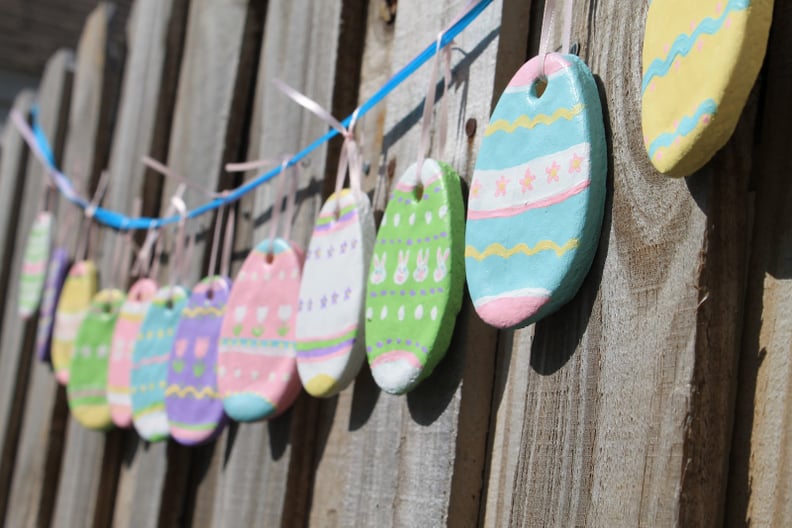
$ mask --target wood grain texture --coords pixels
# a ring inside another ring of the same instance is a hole
[[[86,22],[78,48],[64,156],[62,168],[68,176],[81,178],[92,192],[100,173],[107,165],[123,64],[123,37],[117,10],[110,4],[102,3],[93,12]],[[111,521],[122,437],[118,434],[105,434],[85,430],[76,421],[69,419],[67,427],[67,434],[55,508],[52,521],[57,526],[87,526],[91,524],[105,525]],[[83,229],[74,229],[65,238],[66,247],[73,247],[79,232],[87,232],[88,223],[84,222]],[[61,199],[59,210],[62,215],[74,214],[74,206]]]
[[[738,391],[725,520],[727,526],[787,526],[792,524],[792,422],[790,411],[792,403],[792,360],[790,356],[790,338],[792,334],[792,267],[789,262],[792,245],[792,225],[787,209],[792,193],[792,186],[785,176],[791,168],[787,138],[790,133],[792,106],[788,93],[792,86],[792,51],[785,43],[792,24],[792,5],[776,1],[763,82],[761,113],[754,140],[756,159],[753,181],[755,220],[753,228],[752,251],[748,277],[742,353],[740,358]]]
[[[263,2],[236,0],[192,0],[190,4],[167,159],[167,166],[209,192],[234,186],[236,179],[225,174],[224,164],[237,159],[244,140],[245,126],[249,116],[263,21]],[[210,523],[214,492],[214,481],[211,460],[216,444],[196,449],[186,449],[170,441],[166,449],[163,445],[152,448],[152,453],[160,463],[142,462],[152,471],[144,477],[158,484],[156,492],[160,492],[158,522],[165,525],[179,521],[201,526]],[[198,235],[192,258],[180,280],[187,288],[196,284],[207,272],[214,215],[209,214],[192,223],[192,231]],[[164,212],[179,182],[168,180],[163,185],[160,212]],[[188,191],[185,198],[188,205],[193,207],[208,200],[207,196],[195,191]],[[171,270],[168,265],[162,265],[159,282],[167,283]],[[145,496],[137,496],[132,507],[147,508]]]
[[[356,82],[346,87],[344,96],[338,94],[337,80],[345,75],[359,76],[360,59],[354,49],[362,49],[362,33],[355,30],[363,25],[365,10],[362,2],[355,0],[320,2],[279,0],[269,2],[262,46],[256,98],[256,107],[251,125],[248,159],[276,159],[296,151],[319,136],[327,129],[327,125],[289,99],[269,82],[274,78],[279,78],[335,113],[351,112],[356,100]],[[303,395],[286,415],[268,422],[238,425],[220,442],[223,459],[214,506],[214,525],[259,523],[270,526],[304,525],[310,498],[317,404]],[[306,248],[320,204],[325,176],[332,169],[325,163],[329,148],[325,145],[314,152],[302,166],[297,197],[298,206],[291,238],[302,248]],[[277,180],[264,185],[252,195],[240,201],[236,251],[243,254],[268,235]],[[259,495],[251,494],[246,490],[265,487],[269,492]],[[346,43],[344,56],[338,55],[342,42]]]
[[[25,240],[37,211],[34,206],[24,207],[22,202],[28,185],[25,177],[29,155],[27,147],[10,120],[6,125],[0,138],[3,154],[0,172],[0,247],[3,251],[0,257],[0,298],[13,300],[5,302],[0,330],[0,344],[6,345],[0,351],[0,440],[0,520],[5,513],[17,447],[22,405],[17,399],[18,392],[23,392],[29,370],[29,363],[22,356],[18,344],[24,333],[24,325],[17,314],[17,302],[22,258],[15,258],[17,253],[24,251]],[[27,120],[36,95],[32,91],[23,91],[16,98],[12,108]]]
[[[587,7],[577,1],[574,38],[581,43],[582,54],[600,83],[609,141],[609,193],[599,250],[590,274],[573,302],[531,328],[502,334],[492,415],[488,499],[484,519],[487,526],[578,525],[708,525],[722,518],[738,346],[747,224],[745,192],[751,161],[749,139],[755,107],[750,104],[735,138],[704,171],[686,180],[671,180],[657,174],[648,163],[640,135],[640,62],[645,4],[627,11],[619,1],[600,1]]]
[[[49,60],[59,47],[76,45],[86,17],[96,6],[97,0],[74,0],[67,2],[56,0],[3,0],[0,4],[0,69],[40,76]],[[133,0],[115,0],[116,4],[125,12]]]
[[[141,162],[141,156],[146,155],[166,160],[185,31],[188,2],[184,0],[140,0],[134,4],[127,27],[128,51],[118,116],[116,123],[109,168],[111,178],[105,201],[106,207],[129,213],[134,196],[143,198],[142,210],[150,214],[159,210],[161,177],[150,173]],[[170,467],[186,468],[190,453],[175,446],[170,450],[167,443],[149,444],[142,442],[131,429],[125,435],[113,520],[113,526],[154,526],[159,519],[166,490],[171,484],[168,479]],[[114,270],[114,252],[117,234],[105,230],[106,236],[102,242],[100,271],[122,288],[128,286],[129,263],[121,263],[121,270]],[[147,178],[150,188],[145,192]]]
[[[21,361],[28,361],[30,365],[29,381],[19,399],[24,408],[13,472],[13,480],[6,515],[6,523],[10,526],[31,526],[47,524],[52,513],[63,448],[66,407],[65,393],[54,380],[50,366],[35,359],[32,341],[25,338],[26,334],[34,335],[38,321],[34,320],[20,328],[16,328],[12,339],[10,333],[3,336],[2,350],[17,351]],[[56,163],[62,158],[74,63],[73,51],[64,49],[57,52],[48,62],[41,81],[38,98],[39,117],[42,128],[51,140]],[[34,210],[39,201],[38,189],[47,177],[43,165],[33,158],[28,165],[27,176],[28,187],[22,202],[24,207]]]
[[[340,395],[333,426],[319,459],[313,498],[312,524],[339,526],[359,525],[402,526],[475,525],[479,507],[488,408],[494,362],[495,331],[484,328],[465,303],[450,350],[433,375],[407,397],[394,397],[378,391],[367,369],[356,379],[355,386]],[[453,59],[454,78],[450,91],[450,135],[447,153],[431,152],[437,158],[452,164],[463,177],[469,178],[478,142],[465,136],[464,125],[469,117],[483,123],[490,112],[490,91],[494,77],[501,3],[496,1],[458,38]],[[387,99],[382,142],[385,160],[397,176],[416,159],[423,99],[427,90],[429,67],[423,68]],[[439,2],[435,3],[399,2],[390,57],[390,72],[402,67],[463,8],[463,2]]]

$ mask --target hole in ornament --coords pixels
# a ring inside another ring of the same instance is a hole
[[[424,192],[424,188],[422,183],[418,182],[415,187],[413,193],[414,191],[414,195],[416,202],[420,202],[423,196]]]
[[[272,251],[270,250],[266,255],[265,260],[268,264],[272,264],[274,260],[274,255]]]
[[[166,301],[165,305],[168,310],[172,310],[174,307],[173,297],[169,297]]]
[[[211,300],[214,299],[214,288],[212,287],[210,287],[207,292],[207,299]]]
[[[535,80],[532,89],[533,94],[538,98],[541,98],[545,92],[547,88],[548,82],[547,77],[543,76]]]
[[[106,314],[110,314],[112,310],[112,306],[108,303],[107,303],[103,305],[103,312]]]
[[[334,210],[333,213],[333,218],[336,222],[337,221],[340,219],[340,207],[341,206],[337,205]]]

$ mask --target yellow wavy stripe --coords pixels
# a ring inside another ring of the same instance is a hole
[[[189,394],[198,399],[210,398],[217,399],[220,397],[219,393],[215,391],[212,387],[206,387],[199,391],[197,391],[193,386],[180,387],[177,385],[171,385],[166,389],[165,396],[176,396],[183,398]]]
[[[532,118],[526,115],[521,115],[511,123],[504,119],[500,119],[491,123],[487,128],[485,132],[485,137],[500,131],[508,133],[512,133],[518,128],[524,128],[531,129],[540,124],[549,125],[560,119],[570,120],[582,112],[584,105],[580,103],[570,108],[560,108],[551,115],[541,114],[537,115]]]
[[[559,258],[569,251],[578,247],[579,241],[573,238],[567,241],[563,246],[559,246],[556,242],[549,240],[544,240],[539,242],[532,248],[523,243],[517,245],[510,249],[507,249],[499,243],[494,243],[487,247],[483,252],[479,252],[474,246],[467,246],[465,252],[465,258],[470,257],[476,260],[481,261],[491,256],[499,256],[506,259],[518,253],[522,253],[528,256],[534,255],[542,251],[553,250]]]
[[[194,317],[206,315],[214,315],[220,317],[224,315],[224,310],[219,308],[211,307],[197,307],[192,309],[186,308],[183,310],[182,314],[187,317]]]

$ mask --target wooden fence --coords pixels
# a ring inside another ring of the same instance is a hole
[[[0,517],[7,526],[455,526],[637,526],[792,525],[792,216],[784,212],[792,201],[792,46],[792,3],[777,0],[766,64],[733,139],[703,171],[683,181],[658,176],[647,160],[640,132],[641,51],[646,1],[575,0],[574,38],[600,84],[609,141],[608,197],[603,231],[593,269],[573,302],[538,324],[521,330],[497,332],[481,323],[466,300],[449,354],[429,380],[404,398],[381,393],[365,367],[351,388],[325,401],[302,396],[288,414],[270,422],[232,426],[212,445],[191,449],[172,443],[145,444],[131,431],[89,432],[70,419],[63,390],[32,352],[36,322],[22,323],[15,314],[21,251],[35,213],[45,174],[10,124],[2,134],[0,157],[0,298],[5,299],[0,329]],[[60,167],[94,187],[105,166],[113,174],[105,206],[127,212],[133,196],[142,196],[144,215],[158,215],[173,187],[137,161],[148,153],[205,187],[221,190],[240,184],[243,178],[223,172],[225,162],[274,157],[295,151],[323,133],[327,126],[283,97],[268,81],[277,76],[343,117],[436,36],[467,0],[136,0],[125,29],[112,5],[100,4],[87,21],[76,52],[62,50],[50,59],[37,94],[20,93],[14,107],[26,114],[36,100]],[[512,73],[537,50],[543,1],[496,0],[454,43],[449,148],[444,157],[468,180],[491,108]],[[428,68],[423,68],[359,124],[367,163],[366,189],[400,174],[415,157]],[[335,140],[304,162],[294,238],[305,246],[321,201],[329,192],[341,144]],[[271,184],[239,203],[234,255],[236,269],[252,245],[267,234],[272,202]],[[205,217],[186,282],[194,283],[207,271],[212,215]],[[103,276],[110,277],[113,236],[102,236],[97,251]],[[76,213],[61,200],[59,218]]]

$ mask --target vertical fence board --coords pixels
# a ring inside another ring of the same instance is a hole
[[[692,525],[710,524],[721,517],[731,422],[731,411],[743,281],[746,208],[744,194],[750,163],[749,138],[755,109],[750,105],[734,140],[704,171],[686,180],[673,180],[657,174],[648,163],[640,137],[640,62],[645,4],[629,10],[616,1],[594,3],[588,12],[577,2],[575,35],[582,45],[582,54],[601,84],[610,152],[609,194],[599,251],[588,277],[574,301],[531,328],[502,334],[491,427],[494,440],[490,454],[488,507],[484,516],[486,525]]]
[[[108,159],[122,66],[122,47],[118,39],[122,36],[120,14],[111,4],[101,3],[88,19],[78,47],[77,58],[63,166],[65,173],[73,177],[81,177],[92,190],[100,173],[106,166]],[[87,431],[74,420],[69,419],[64,457],[53,521],[56,526],[87,526],[93,523],[106,524],[111,520],[117,473],[117,458],[120,453],[121,436],[113,433],[108,434]],[[73,206],[62,199],[59,209],[64,214],[73,214]],[[69,235],[67,243],[74,243],[78,232],[87,230],[74,229],[75,233]]]
[[[313,523],[323,526],[325,514],[333,525],[435,526],[447,523],[459,526],[474,524],[478,513],[486,434],[486,418],[494,357],[495,333],[476,320],[467,302],[458,320],[455,338],[445,360],[436,368],[436,373],[407,397],[394,397],[378,391],[367,370],[356,379],[350,404],[338,405],[334,433],[319,461],[319,475],[313,495]],[[496,1],[457,40],[456,47],[464,51],[453,55],[454,82],[446,97],[450,97],[450,136],[448,153],[432,152],[436,157],[452,164],[468,180],[475,157],[477,141],[466,138],[463,127],[468,117],[484,123],[490,110],[490,90],[494,76],[501,3]],[[421,112],[430,70],[426,66],[383,102],[386,116],[382,128],[385,160],[398,177],[417,157]],[[399,2],[390,60],[390,72],[400,68],[424,47],[463,6],[462,1],[433,3]],[[334,481],[331,468],[343,469],[345,474]],[[340,426],[349,429],[340,435]],[[377,40],[366,45],[378,46]]]
[[[54,490],[45,493],[45,482],[57,482],[63,448],[65,417],[63,410],[65,395],[54,380],[50,366],[35,359],[32,344],[18,340],[13,344],[7,343],[2,344],[3,350],[18,350],[24,361],[31,361],[30,381],[27,386],[20,434],[6,519],[9,526],[31,526],[44,524],[50,518],[55,499]],[[56,161],[61,161],[74,63],[74,53],[70,50],[60,50],[48,61],[39,89],[38,103],[41,126],[51,140]],[[28,165],[27,179],[31,187],[48,177],[43,166],[34,158]],[[22,202],[34,207],[37,197],[32,194]],[[27,324],[37,328],[36,321]]]
[[[187,0],[140,0],[134,4],[128,25],[128,51],[118,118],[116,123],[109,168],[111,178],[105,201],[106,207],[129,213],[134,196],[143,198],[143,210],[149,212],[157,210],[161,204],[158,189],[162,186],[158,176],[148,175],[155,182],[146,190],[145,180],[148,173],[141,161],[143,154],[162,159],[166,156],[187,12]],[[140,440],[134,430],[124,434],[124,449],[113,521],[114,526],[153,526],[159,517],[165,470],[168,464],[165,442],[150,445]],[[102,246],[101,273],[109,279],[122,282],[112,285],[124,288],[127,284],[128,263],[123,263],[120,274],[113,269],[115,236],[107,231]],[[178,450],[173,453],[186,461],[188,453],[184,450]]]
[[[0,352],[0,422],[0,520],[4,518],[16,454],[22,406],[17,396],[23,393],[27,379],[29,362],[22,356],[19,344],[24,337],[27,325],[20,322],[17,313],[18,282],[21,270],[21,260],[16,254],[24,250],[24,243],[35,213],[36,201],[22,205],[26,187],[34,187],[28,185],[25,176],[28,159],[28,149],[13,124],[9,120],[1,136],[3,155],[0,171],[0,246],[3,250],[0,263],[0,298],[9,299],[4,305],[0,331],[0,342],[3,346]],[[32,91],[23,91],[15,99],[13,108],[27,120],[35,95]]]
[[[254,80],[262,20],[262,2],[258,0],[191,0],[168,156],[168,167],[209,191],[226,188],[234,184],[234,179],[224,175],[224,163],[237,159],[242,144]],[[214,475],[211,462],[217,451],[216,444],[190,450],[170,441],[166,451],[164,445],[155,447],[162,463],[152,467],[152,477],[161,484],[162,496],[159,503],[159,522],[171,525],[180,515],[196,525],[207,525],[212,516],[202,510],[213,503]],[[190,288],[199,281],[206,272],[211,239],[210,232],[214,215],[209,214],[191,223],[198,235],[193,255],[181,280],[184,286]],[[179,182],[166,180],[163,187],[161,213],[167,208]],[[188,206],[194,206],[210,199],[200,193],[189,190],[185,196]],[[164,285],[169,279],[170,267],[164,265],[160,278]],[[182,463],[184,455],[190,465]]]
[[[328,527],[339,526],[346,481],[348,477],[346,448],[348,443],[349,429],[348,418],[352,410],[354,383],[335,397],[319,402],[319,419],[316,436],[316,459],[310,509],[309,525]],[[365,46],[361,62],[359,104],[367,99],[388,80],[391,73],[391,59],[394,25],[390,17],[390,11],[383,8],[382,0],[369,0],[367,12]],[[371,167],[363,182],[364,191],[371,193],[375,188],[379,171],[385,171],[384,167],[378,167],[382,145],[387,107],[383,103],[359,120],[356,126],[363,162]],[[371,383],[368,367],[363,365],[360,377]]]
[[[792,51],[787,44],[789,32],[792,27],[792,4],[776,1],[765,69],[762,114],[754,141],[757,160],[754,176],[756,217],[753,231],[752,258],[749,270],[742,355],[740,361],[736,419],[732,450],[726,514],[726,524],[730,526],[788,526],[792,524],[792,415],[792,359],[789,354],[792,337],[792,268],[790,259],[792,244],[792,225],[788,211],[792,190],[788,176],[792,167],[789,155],[789,138],[792,133],[792,105],[789,96],[792,85]]]
[[[295,152],[327,130],[327,125],[282,94],[269,81],[278,77],[338,115],[354,108],[357,86],[355,81],[341,95],[337,86],[341,75],[357,79],[363,34],[360,30],[365,16],[365,7],[360,0],[321,2],[277,0],[269,2],[259,73],[255,110],[250,135],[249,159],[276,158]],[[215,525],[261,523],[268,526],[305,524],[315,443],[314,432],[318,404],[302,395],[290,412],[274,420],[253,424],[241,424],[223,441],[224,462],[215,503]],[[298,188],[298,204],[292,238],[301,248],[306,248],[320,202],[326,170],[327,146],[322,146],[313,153],[303,166]],[[277,180],[260,187],[255,194],[242,200],[239,207],[239,227],[236,238],[237,251],[245,253],[267,235]],[[266,493],[250,494],[250,489],[266,489]]]

